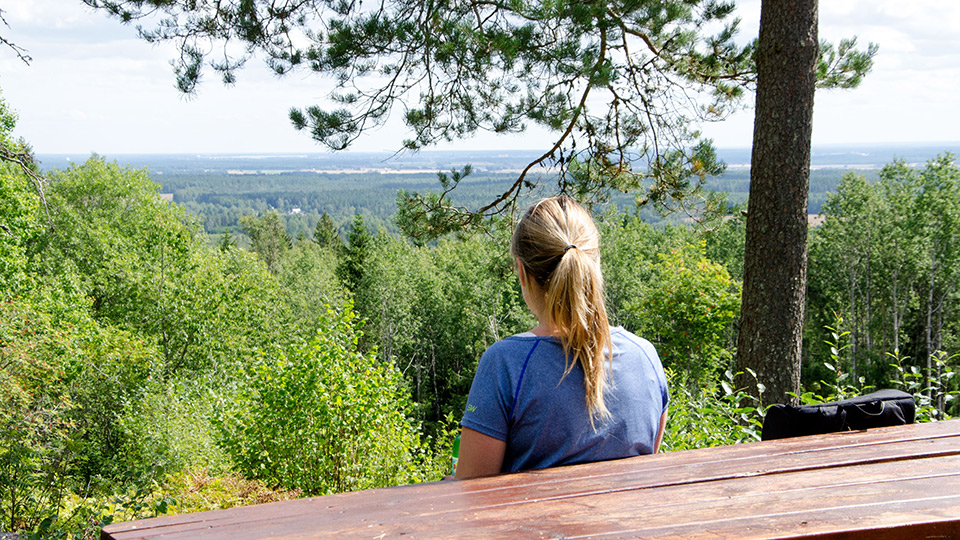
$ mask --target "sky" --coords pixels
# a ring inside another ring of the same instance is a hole
[[[137,38],[135,29],[84,6],[80,0],[0,0],[0,9],[8,26],[0,28],[0,36],[27,50],[32,60],[27,66],[8,48],[0,48],[0,92],[19,117],[15,134],[27,140],[38,154],[221,153],[302,153],[327,151],[290,125],[287,114],[291,106],[305,107],[322,101],[330,85],[316,76],[302,71],[278,79],[256,58],[238,73],[238,83],[226,88],[211,73],[194,96],[186,97],[176,89],[170,60],[175,54],[171,44],[152,45]],[[872,41],[880,46],[873,70],[857,90],[819,90],[815,99],[813,145],[960,142],[960,2],[941,0],[912,0],[909,5],[897,0],[827,0],[820,2],[819,37],[837,44],[841,38],[857,36],[862,47]],[[704,125],[702,131],[721,148],[749,148],[752,138],[753,112],[752,106],[722,122]],[[515,137],[484,135],[440,147],[446,149],[536,149],[546,147],[548,134],[534,132]],[[356,141],[353,151],[396,151],[404,135],[397,121]],[[738,5],[743,40],[757,34],[760,0],[741,0]]]

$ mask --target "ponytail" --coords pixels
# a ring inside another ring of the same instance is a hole
[[[612,345],[604,298],[602,273],[600,267],[599,234],[588,212],[570,198],[561,196],[544,199],[530,208],[518,224],[511,241],[511,254],[523,264],[526,271],[537,283],[544,293],[544,317],[557,329],[565,354],[566,361],[564,377],[578,364],[583,368],[586,403],[592,424],[595,416],[605,420],[610,414],[603,400],[609,376],[608,364],[612,363]],[[606,360],[603,353],[605,349],[609,352]]]

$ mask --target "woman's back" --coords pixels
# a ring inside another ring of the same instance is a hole
[[[532,331],[496,343],[481,357],[464,417],[457,476],[463,478],[517,470],[624,457],[657,451],[663,433],[667,402],[666,383],[660,363],[653,346],[620,328],[611,333],[605,306],[598,231],[588,212],[569,197],[549,197],[531,206],[515,228],[509,252],[514,257],[524,300],[539,322]]]
[[[577,365],[564,377],[565,362],[564,351],[558,339],[551,337],[538,337],[528,332],[507,338],[491,346],[481,360],[462,422],[464,427],[507,442],[501,471],[506,472],[612,459],[654,453],[661,415],[667,406],[666,382],[660,361],[652,345],[619,327],[611,331],[614,347],[612,370],[605,400],[610,414],[606,419],[595,419],[592,426],[585,403],[582,369]]]

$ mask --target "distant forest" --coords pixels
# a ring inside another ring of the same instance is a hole
[[[167,196],[197,218],[213,242],[226,231],[247,243],[238,219],[275,210],[281,215],[289,237],[311,237],[323,213],[327,213],[344,238],[354,216],[361,213],[371,230],[399,231],[393,221],[398,190],[425,191],[438,189],[437,173],[472,165],[474,172],[454,192],[454,201],[472,208],[502,192],[524,166],[539,155],[532,151],[426,151],[400,155],[365,153],[298,155],[132,155],[105,156],[136,168],[146,168]],[[891,146],[825,147],[814,148],[810,181],[809,213],[819,214],[829,192],[835,192],[842,175],[853,170],[873,183],[881,166],[897,157],[918,165],[944,151],[960,152],[960,145],[918,146]],[[720,156],[730,166],[722,176],[707,178],[706,189],[727,194],[730,205],[744,204],[749,193],[749,149],[719,149]],[[654,208],[636,208],[633,195],[615,194],[609,202],[620,210],[637,214],[650,224],[677,223],[684,216],[661,216]],[[83,161],[87,156],[40,155],[40,163],[46,168],[62,168],[72,161]],[[533,171],[547,190],[555,185],[556,173],[549,170]]]
[[[344,235],[355,214],[362,214],[370,228],[398,232],[392,218],[396,210],[395,200],[399,189],[423,191],[438,189],[436,173],[393,174],[373,173],[312,173],[292,172],[276,174],[246,174],[242,175],[218,173],[165,175],[153,179],[162,184],[162,191],[173,194],[173,200],[190,213],[199,217],[207,234],[216,235],[228,230],[235,234],[239,232],[238,221],[240,217],[275,210],[282,214],[287,233],[295,239],[302,233],[309,237],[323,213],[327,212]],[[474,173],[454,192],[454,200],[470,208],[493,199],[515,180],[517,174],[503,173]],[[725,192],[731,205],[746,202],[749,185],[749,170],[744,167],[729,170],[723,177],[709,179],[706,187],[712,191]],[[819,213],[828,193],[835,190],[842,175],[850,170],[838,169],[822,169],[811,172],[810,213]],[[639,212],[645,221],[654,224],[677,221],[681,216],[661,216],[652,208],[639,208]],[[634,196],[617,194],[610,201],[622,210],[631,211],[635,205]],[[876,178],[876,171],[858,171],[872,180]],[[552,185],[548,176],[545,185]]]

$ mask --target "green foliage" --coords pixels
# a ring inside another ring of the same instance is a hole
[[[12,133],[16,125],[18,118],[15,112],[5,100],[0,99],[0,138],[5,142],[9,141],[12,137]]]
[[[164,280],[168,272],[183,272],[189,268],[189,254],[197,244],[195,230],[185,224],[186,217],[180,209],[160,199],[157,185],[151,182],[146,171],[131,170],[94,156],[82,164],[76,164],[64,171],[53,171],[49,197],[52,210],[53,231],[44,241],[44,249],[35,257],[45,274],[54,275],[65,272],[64,264],[74,265],[82,280],[98,317],[125,326],[139,326],[145,319],[142,309],[163,292]]]
[[[949,411],[956,409],[956,399],[960,392],[957,388],[954,378],[956,374],[953,367],[958,357],[949,358],[941,350],[935,355],[936,377],[927,379],[919,367],[906,363],[909,359],[900,355],[898,350],[888,354],[889,367],[893,368],[891,377],[885,382],[884,386],[896,388],[912,394],[917,405],[915,418],[917,422],[926,422],[942,420],[951,418]],[[829,381],[822,380],[816,385],[808,385],[812,390],[805,391],[800,397],[802,404],[815,404],[831,402],[865,394],[874,390],[873,386],[865,384],[864,376],[852,381],[849,373],[844,370],[844,352],[851,347],[850,338],[851,332],[842,330],[844,323],[843,317],[835,314],[835,325],[826,329],[830,332],[831,339],[826,342],[830,350],[830,360],[822,363],[831,376]]]
[[[956,350],[960,316],[956,284],[960,278],[960,174],[950,153],[929,161],[923,168],[912,168],[900,159],[882,168],[875,184],[851,173],[845,176],[823,208],[827,220],[810,236],[809,323],[805,333],[811,358],[824,358],[828,353],[821,345],[829,340],[821,329],[832,325],[836,313],[842,314],[850,345],[843,348],[835,367],[872,386],[886,385],[892,376],[889,355],[904,359],[906,371],[915,365],[925,376],[926,399],[939,402],[937,351]],[[814,361],[805,366],[805,380],[809,387],[822,377],[821,365]]]
[[[369,254],[372,237],[364,222],[362,214],[356,214],[347,235],[347,244],[337,269],[337,273],[342,282],[347,289],[353,291],[359,290],[362,284],[366,270],[367,258]]]
[[[0,494],[0,507],[3,529],[32,531],[43,537],[53,537],[68,529],[82,528],[91,511],[85,504],[70,506],[73,493],[91,494],[102,489],[124,469],[119,450],[128,439],[115,422],[125,401],[136,397],[149,361],[150,351],[120,330],[101,328],[81,312],[60,311],[53,315],[48,309],[53,295],[5,301],[0,319],[0,472],[5,488]]]
[[[23,162],[32,163],[32,158],[24,141],[14,141],[12,133],[18,118],[5,101],[0,98],[0,166],[0,300],[19,292],[26,292],[30,284],[27,269],[28,250],[42,233],[42,224],[40,218],[42,190],[39,177],[27,176],[34,172]]]
[[[233,236],[229,230],[220,235],[220,239],[217,244],[219,249],[222,251],[227,251],[231,248],[237,247],[237,244]]]
[[[366,347],[376,345],[383,356],[394,359],[405,375],[420,416],[432,433],[448,413],[461,414],[478,360],[484,351],[497,340],[532,327],[533,320],[525,308],[507,251],[504,230],[494,239],[479,237],[441,240],[435,248],[419,247],[381,233],[372,239],[361,286],[354,290],[358,311],[369,321]]]
[[[0,163],[0,298],[19,292],[25,292],[28,280],[27,275],[28,248],[38,237],[42,231],[40,216],[40,200],[29,180],[20,167],[9,163]]]
[[[65,492],[61,481],[71,463],[73,444],[78,431],[67,415],[76,407],[67,394],[68,380],[58,351],[75,346],[75,335],[57,335],[54,322],[47,316],[18,301],[8,300],[0,304],[0,482],[4,487],[0,492],[0,527],[7,530],[31,529],[47,517],[56,515]]]
[[[462,413],[477,362],[485,350],[497,340],[533,327],[534,322],[523,301],[512,260],[508,255],[506,231],[502,229],[494,240],[478,237],[457,241],[449,239],[440,242],[432,254],[437,276],[438,290],[429,292],[434,310],[424,316],[424,327],[427,331],[421,339],[421,351],[429,347],[432,358],[422,357],[424,366],[430,361],[441,416],[449,412]]]
[[[708,259],[721,264],[725,267],[733,280],[742,281],[743,273],[745,234],[745,222],[739,210],[734,209],[731,216],[723,221],[717,228],[706,232],[704,236],[705,246],[705,253]]]
[[[427,207],[398,205],[398,189],[425,193],[435,188],[437,175],[424,172],[394,173],[366,172],[315,172],[295,171],[272,173],[250,170],[248,174],[236,175],[217,169],[201,172],[181,172],[171,165],[161,161],[151,166],[163,168],[163,176],[154,177],[187,213],[197,217],[209,236],[218,236],[229,230],[240,245],[244,245],[238,221],[245,216],[262,214],[274,208],[279,212],[288,236],[295,239],[301,231],[319,241],[317,229],[325,219],[344,238],[354,216],[360,212],[371,231],[381,229],[413,238],[421,235],[420,244],[436,234],[427,234],[429,227],[419,216]],[[447,203],[457,206],[475,207],[502,194],[516,179],[516,173],[505,173],[500,170],[523,165],[521,154],[477,163],[470,176],[461,182],[447,196]],[[723,193],[730,202],[744,204],[749,190],[749,169],[730,168],[720,177],[707,176],[703,189]],[[809,211],[818,214],[829,190],[833,192],[846,169],[820,168],[811,171]],[[648,224],[681,223],[682,214],[663,215],[648,205],[637,210]],[[635,195],[611,191],[609,205],[625,209],[635,208]],[[423,152],[423,161],[412,163],[410,167],[431,167],[438,160],[450,159],[446,155]],[[715,259],[727,265],[734,277],[743,274],[734,267],[742,267],[742,237],[739,259]],[[535,191],[528,196],[517,198],[518,208],[536,199],[541,192]],[[220,164],[226,169],[251,167],[249,162],[227,163]],[[546,171],[536,174],[538,180],[550,182],[555,174]],[[310,161],[298,162],[289,157],[291,167],[317,166]],[[403,215],[409,211],[409,226],[404,224]],[[863,174],[876,177],[877,171],[865,170]],[[742,235],[743,217],[738,220]],[[289,213],[296,208],[303,213]],[[593,205],[597,211],[604,205]]]
[[[327,212],[323,212],[320,219],[317,223],[314,233],[314,240],[319,246],[330,250],[338,254],[344,247],[343,241],[340,237],[339,232],[331,217]]]
[[[43,225],[41,199],[21,167],[0,169],[0,219],[15,235],[0,230],[0,477],[0,525],[50,538],[87,535],[110,521],[299,496],[298,490],[274,492],[276,486],[298,486],[309,494],[438,479],[448,472],[452,436],[481,353],[496,340],[531,327],[508,252],[509,223],[490,222],[484,236],[463,233],[419,246],[368,226],[385,219],[360,215],[348,204],[326,218],[265,213],[249,220],[252,253],[225,236],[219,246],[207,246],[181,207],[164,202],[146,173],[93,159],[54,173],[48,186],[52,229]],[[921,419],[957,415],[957,357],[937,352],[925,366],[926,343],[951,352],[958,342],[954,166],[948,155],[917,171],[900,162],[886,167],[876,185],[853,178],[845,179],[811,255],[817,303],[809,311],[821,319],[826,305],[840,314],[849,303],[850,267],[858,273],[853,310],[829,329],[828,345],[811,345],[806,399],[823,399],[856,392],[884,377],[917,395]],[[601,218],[603,260],[611,318],[655,342],[670,370],[671,408],[665,447],[674,450],[756,440],[763,409],[721,374],[731,355],[743,238],[742,220],[726,221],[702,241],[687,227],[653,227],[638,217],[610,211]],[[478,197],[504,187],[502,179],[447,176],[446,182]],[[913,358],[897,354],[891,367],[877,357],[896,335]],[[902,316],[898,332],[876,320],[894,311]],[[346,215],[355,218],[344,245],[337,232]],[[315,240],[288,241],[291,222],[293,233],[313,230]],[[864,222],[891,245],[870,240]],[[353,298],[357,308],[330,311]]]
[[[657,254],[667,252],[692,238],[685,229],[670,227],[656,229],[638,216],[608,211],[598,223],[601,235],[601,258],[607,292],[607,305],[611,322],[621,325],[632,331],[639,331],[644,322],[634,308],[637,301],[642,298],[650,285],[656,279],[654,267],[658,261]]]
[[[0,492],[0,505],[6,529],[34,531],[47,538],[58,531],[81,526],[93,510],[84,503],[69,509],[71,494],[82,493],[90,495],[112,486],[121,478],[141,475],[146,469],[137,466],[127,452],[139,448],[119,421],[127,403],[137,401],[159,358],[158,352],[118,328],[102,328],[92,320],[76,313],[66,320],[53,316],[46,309],[50,298],[33,298],[5,301],[0,319],[0,384],[2,388],[0,418],[3,443],[0,447],[0,474],[8,488]]]
[[[78,275],[83,291],[93,299],[92,312],[100,321],[143,334],[162,351],[164,376],[184,370],[225,369],[265,343],[268,334],[281,323],[274,300],[278,283],[246,253],[230,248],[214,253],[202,248],[199,238],[181,209],[158,198],[158,186],[152,183],[144,171],[128,170],[94,156],[88,162],[51,174],[55,180],[50,189],[54,228],[35,258],[46,275],[55,276],[74,272]]]
[[[210,426],[210,388],[229,398],[237,386],[235,371],[255,356],[253,351],[276,349],[298,339],[275,331],[285,323],[277,281],[253,255],[230,246],[221,251],[202,247],[181,210],[161,201],[145,173],[121,168],[95,157],[84,164],[51,174],[55,180],[49,187],[53,228],[39,228],[25,247],[28,256],[20,268],[30,286],[1,288],[7,312],[0,320],[0,377],[3,381],[0,422],[5,433],[0,472],[12,487],[0,493],[4,529],[34,531],[49,538],[113,514],[99,505],[104,493],[116,492],[162,478],[162,473],[189,465],[226,468],[228,464],[215,443]],[[9,192],[3,192],[0,207],[8,203]],[[135,493],[126,502],[141,505]]]
[[[836,48],[831,44],[821,40],[817,70],[817,86],[821,88],[856,88],[862,81],[863,76],[872,69],[873,58],[877,53],[879,48],[876,44],[870,43],[865,51],[856,51],[856,37],[842,40]]]
[[[174,63],[178,87],[185,92],[194,92],[206,65],[231,84],[250,55],[261,54],[278,75],[305,68],[334,80],[331,107],[292,108],[289,117],[294,127],[335,151],[345,149],[364,132],[382,126],[394,108],[400,105],[409,136],[401,146],[412,151],[479,132],[518,133],[534,122],[555,134],[545,153],[533,160],[504,192],[472,208],[451,204],[441,176],[442,194],[401,193],[404,224],[416,213],[421,233],[432,238],[507,211],[519,197],[543,181],[526,176],[536,166],[546,163],[572,167],[570,175],[561,176],[561,192],[597,193],[606,189],[631,190],[658,204],[695,195],[705,176],[721,169],[709,141],[701,138],[697,123],[722,119],[742,106],[745,92],[756,84],[756,42],[738,44],[739,20],[733,16],[734,4],[703,0],[650,0],[619,4],[541,1],[427,3],[411,0],[391,0],[372,13],[359,3],[308,0],[279,8],[267,0],[199,2],[192,0],[84,0],[88,5],[103,9],[125,22],[161,13],[155,27],[141,29],[141,36],[152,42],[174,40],[180,48]],[[836,49],[824,43],[819,72],[824,87],[853,87],[870,68],[875,46],[861,52],[854,49],[855,40],[844,40]],[[227,49],[236,41],[242,54],[208,60],[208,51]]]
[[[144,383],[145,388],[137,399],[128,401],[123,410],[114,421],[126,437],[122,452],[122,459],[126,466],[155,481],[160,481],[168,474],[175,474],[187,470],[205,470],[218,474],[225,474],[232,464],[218,444],[219,435],[214,426],[217,403],[232,398],[232,391],[218,388],[210,376],[198,378],[194,376],[189,378],[178,378],[166,380],[153,376]]]
[[[333,248],[325,248],[316,243],[308,241],[300,241],[284,254],[280,262],[280,271],[278,276],[280,293],[283,303],[286,307],[284,318],[288,321],[285,326],[291,330],[290,334],[305,342],[310,336],[314,335],[326,316],[326,305],[343,305],[350,295],[337,276],[337,270],[340,260]]]
[[[841,400],[865,394],[872,390],[874,386],[866,385],[864,377],[853,379],[844,362],[844,354],[851,346],[849,340],[850,332],[842,330],[844,323],[843,317],[834,313],[835,319],[834,326],[827,326],[826,330],[830,332],[830,339],[825,342],[830,352],[829,361],[822,362],[822,366],[826,371],[828,380],[821,379],[818,384],[811,384],[807,386],[808,390],[804,392],[799,396],[801,404],[817,404]]]
[[[284,356],[263,358],[251,369],[249,390],[222,420],[223,444],[238,469],[246,476],[263,480],[269,484],[299,489],[308,494],[322,494],[393,485],[424,479],[419,468],[423,451],[418,433],[404,414],[409,408],[401,374],[392,363],[379,361],[374,354],[363,354],[357,349],[360,335],[355,314],[349,304],[338,312],[330,310],[324,325],[307,347]]]
[[[252,253],[235,249],[224,252],[198,248],[187,257],[188,266],[172,269],[168,275],[154,276],[154,280],[163,283],[162,293],[153,299],[155,303],[145,313],[141,328],[158,341],[164,355],[164,375],[171,376],[183,372],[202,372],[210,370],[224,374],[240,365],[256,350],[270,343],[283,341],[283,335],[275,337],[271,335],[282,327],[284,314],[276,299],[280,293],[278,281]]]
[[[482,221],[481,214],[464,213],[459,219],[451,219],[451,215],[457,213],[452,208],[451,194],[467,176],[471,175],[473,171],[472,166],[467,165],[461,170],[454,170],[449,174],[442,172],[436,173],[441,190],[440,194],[429,191],[424,193],[412,192],[402,189],[397,193],[395,222],[404,236],[411,239],[419,245],[450,233],[479,227]]]
[[[271,272],[278,273],[281,256],[293,245],[281,221],[279,214],[275,211],[268,211],[259,217],[245,216],[239,220],[239,224],[251,239],[251,250],[257,254]]]
[[[703,244],[696,246],[691,245],[659,255],[660,261],[652,267],[652,278],[642,297],[627,305],[639,325],[639,332],[655,343],[664,364],[688,375],[688,384],[699,385],[713,378],[718,370],[726,369],[732,360],[731,327],[737,317],[740,301],[740,285],[731,279],[725,268],[703,256]]]
[[[669,413],[663,444],[664,451],[677,451],[755,441],[759,440],[763,421],[764,409],[750,394],[742,389],[733,390],[733,373],[727,371],[719,385],[713,381],[704,386],[690,386],[686,374],[668,369],[667,374],[671,397]],[[763,388],[758,384],[757,394],[762,396]]]
[[[956,373],[954,369],[958,356],[949,357],[941,351],[936,354],[934,360],[937,372],[937,377],[927,379],[918,367],[914,365],[905,365],[905,359],[895,353],[889,355],[894,375],[890,381],[891,385],[913,395],[917,403],[916,420],[922,422],[945,420],[952,418],[950,411],[957,415],[957,398],[960,394],[957,388]]]
[[[83,478],[101,480],[133,473],[142,473],[144,469],[122,458],[127,447],[137,444],[118,422],[127,404],[139,399],[148,380],[159,372],[160,356],[157,348],[118,328],[96,326],[86,331],[84,338],[75,349],[62,353],[71,384],[70,393],[71,400],[78,405],[73,414],[68,415],[80,432],[75,449],[76,473]]]

